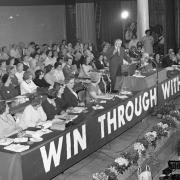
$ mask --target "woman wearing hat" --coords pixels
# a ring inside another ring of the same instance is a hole
[[[91,80],[91,82],[88,87],[87,90],[87,94],[86,101],[88,104],[91,100],[95,100],[102,97],[102,95],[101,97],[102,93],[100,89],[98,83],[99,85],[100,79],[100,74],[98,73],[92,72],[90,76]]]
[[[149,55],[153,55],[153,48],[154,40],[152,36],[151,35],[151,30],[149,29],[145,31],[145,35],[146,34],[142,39],[143,46],[144,48],[144,52],[148,53]]]

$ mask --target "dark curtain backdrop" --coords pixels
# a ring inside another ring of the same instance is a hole
[[[180,48],[180,0],[175,0],[175,15],[176,13],[175,18],[175,27],[176,33],[175,34],[177,35],[176,40],[176,47]]]
[[[163,27],[163,31],[165,31],[165,27],[166,25],[165,20],[166,22],[165,9],[165,0],[149,0],[149,22],[150,26],[162,25],[161,26]]]
[[[100,38],[101,42],[106,41],[112,42],[117,38],[123,38],[123,24],[120,15],[122,10],[126,9],[127,10],[130,12],[130,18],[126,21],[126,25],[130,23],[131,22],[136,22],[137,12],[137,4],[136,0],[124,0],[122,1],[113,0],[109,1],[102,1],[100,2],[101,12],[101,20]]]
[[[169,48],[177,49],[176,48],[176,37],[177,37],[175,29],[175,0],[165,0],[165,6],[166,12],[165,10],[166,18],[166,26],[165,30],[166,36],[166,45],[165,47],[166,53]]]
[[[76,1],[74,0],[70,0],[66,1],[66,33],[67,41],[73,43],[73,45],[75,44],[76,40],[76,10],[75,12]]]

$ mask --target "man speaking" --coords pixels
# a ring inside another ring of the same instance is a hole
[[[114,89],[115,86],[117,73],[121,76],[121,72],[117,72],[120,71],[121,71],[121,67],[123,64],[123,59],[128,60],[126,61],[130,62],[130,56],[129,58],[125,52],[123,47],[121,47],[122,44],[122,40],[120,39],[116,39],[118,40],[115,40],[114,46],[109,49],[107,53],[107,57],[109,61],[109,67],[111,82],[111,90],[112,88],[111,92],[113,93],[117,92]]]

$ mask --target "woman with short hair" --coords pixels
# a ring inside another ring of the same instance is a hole
[[[1,88],[0,89],[0,93],[1,97],[5,100],[10,99],[18,95],[19,93],[18,89],[17,89],[13,86],[12,81],[10,75],[6,74],[4,74],[2,78],[2,82],[3,84]]]
[[[33,77],[31,72],[27,71],[26,71],[23,76],[23,80],[21,84],[20,83],[20,87],[21,95],[29,93],[33,93],[36,92],[37,88],[37,87],[33,81],[32,79]]]
[[[33,97],[33,99],[31,99],[31,104],[27,106],[26,107],[23,112],[21,116],[20,117],[19,122],[17,122],[19,126],[23,129],[27,129],[29,127],[34,127],[40,122],[46,121],[47,119],[47,117],[41,105],[42,101],[41,97],[40,97],[36,95],[36,96]]]
[[[46,82],[46,80],[44,78],[44,71],[42,70],[37,70],[35,73],[35,79],[33,80],[35,84],[39,87],[44,87],[45,88],[50,86],[50,84]]]
[[[9,113],[9,108],[7,104],[6,105],[5,101],[0,101],[0,138],[7,137],[20,131],[21,129],[16,123],[14,119]]]

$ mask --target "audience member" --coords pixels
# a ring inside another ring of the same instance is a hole
[[[19,118],[19,121],[17,122],[18,126],[19,126],[23,129],[27,129],[29,127],[33,127],[37,126],[37,124],[43,121],[46,121],[47,119],[47,117],[41,105],[42,101],[42,99],[40,97],[36,96],[31,100],[31,104],[25,107],[25,108],[22,114]]]
[[[10,99],[18,95],[19,95],[18,89],[15,88],[12,83],[10,75],[6,74],[4,74],[2,78],[2,82],[3,84],[1,88],[0,89],[0,93],[1,97],[5,100]]]
[[[69,78],[74,78],[76,73],[77,73],[77,69],[76,66],[72,65],[72,61],[74,61],[70,58],[67,58],[66,64],[63,69],[63,72],[66,80],[71,79]]]
[[[23,71],[23,64],[22,63],[18,63],[16,67],[16,71],[17,70],[15,74],[16,78],[17,76],[18,82],[20,85],[23,80],[23,76],[25,71]]]
[[[100,74],[98,73],[93,72],[95,73],[91,73],[91,82],[88,87],[87,89],[87,93],[86,102],[88,103],[92,101],[92,100],[96,100],[100,98],[102,96],[99,96],[103,94],[102,93],[98,85],[100,81]]]
[[[64,74],[62,68],[62,63],[60,62],[56,62],[54,65],[53,75],[54,77],[54,81],[57,82],[61,83],[64,82],[65,79]]]
[[[9,114],[9,108],[6,104],[5,101],[0,101],[0,138],[7,137],[11,135],[16,133],[21,130],[21,128],[17,126],[15,121],[13,117]]]
[[[29,93],[33,93],[36,92],[37,88],[37,87],[33,81],[32,80],[33,77],[31,72],[27,71],[26,71],[23,76],[23,80],[20,85],[20,87],[21,95]]]
[[[57,96],[57,91],[53,89],[50,89],[48,92],[47,97],[42,103],[42,105],[43,109],[46,114],[47,118],[47,120],[52,120],[58,118],[57,113],[58,115],[58,111],[57,106],[55,100]]]
[[[37,70],[35,73],[35,79],[33,80],[35,84],[39,87],[47,88],[50,86],[49,82],[48,84],[44,78],[44,74],[43,70]]]
[[[74,80],[72,77],[71,79],[67,80],[66,81],[66,86],[64,90],[64,92],[62,96],[63,100],[65,105],[64,106],[65,109],[72,107],[76,107],[78,104],[78,97],[77,93],[73,90],[75,81]]]

